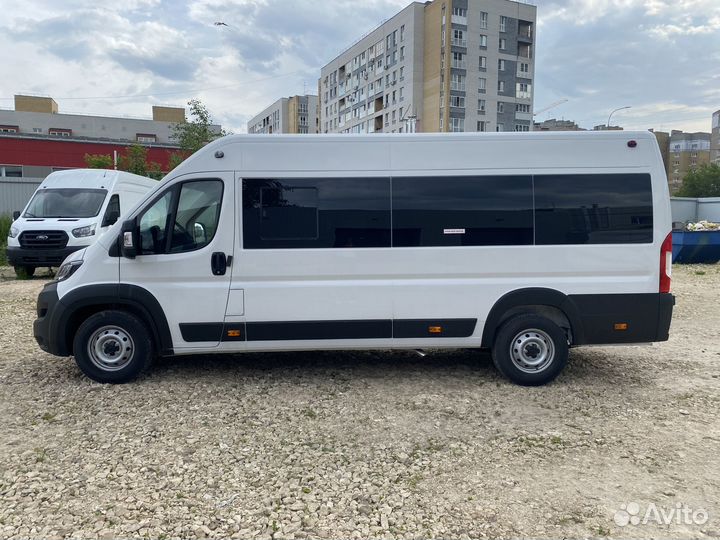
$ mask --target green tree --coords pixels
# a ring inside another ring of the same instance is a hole
[[[96,169],[113,169],[113,158],[111,155],[95,154],[84,154],[84,160],[87,168]]]
[[[703,164],[687,173],[683,180],[682,185],[675,196],[686,197],[720,197],[720,165],[716,164]]]
[[[224,130],[216,131],[212,128],[213,120],[206,106],[199,99],[193,99],[188,102],[190,113],[190,120],[186,122],[174,124],[171,128],[172,131],[171,138],[177,142],[180,148],[179,152],[171,154],[170,159],[171,168],[173,168],[192,154],[210,142],[228,133]]]
[[[138,144],[134,144],[126,149],[126,154],[119,157],[118,162],[118,169],[124,171],[143,176],[147,176],[148,170],[147,157],[148,149]]]

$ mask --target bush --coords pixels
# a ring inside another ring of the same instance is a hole
[[[7,266],[6,251],[8,233],[13,220],[10,216],[0,215],[0,266]]]

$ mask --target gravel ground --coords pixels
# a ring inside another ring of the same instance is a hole
[[[573,349],[568,367],[555,383],[542,388],[518,388],[498,377],[487,354],[474,351],[438,352],[422,358],[408,352],[330,352],[165,359],[134,384],[104,387],[83,377],[72,361],[41,353],[31,336],[35,300],[44,280],[13,281],[5,268],[0,277],[0,397],[0,537],[179,538],[459,538],[495,536],[568,537],[720,537],[720,348],[718,344],[720,265],[675,267],[673,287],[678,299],[669,342],[652,346]],[[642,519],[649,508],[672,515],[670,526],[651,521],[621,526],[624,508]],[[696,522],[676,518],[678,505],[696,512]]]

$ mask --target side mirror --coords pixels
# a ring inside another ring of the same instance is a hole
[[[120,212],[117,210],[112,210],[106,214],[101,224],[101,227],[105,227],[110,226],[116,223],[120,216]]]
[[[205,244],[207,239],[204,225],[200,223],[195,223],[193,228],[194,230],[194,238],[195,244]]]
[[[121,230],[121,234],[119,239],[120,245],[120,250],[123,257],[132,259],[136,257],[138,248],[140,241],[139,229],[136,217],[123,222]]]
[[[15,210],[12,215],[13,219],[13,221],[17,220],[20,217],[21,213],[22,212]]]

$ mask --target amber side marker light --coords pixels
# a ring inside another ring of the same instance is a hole
[[[240,337],[241,335],[241,331],[239,330],[228,330],[227,332],[227,336],[230,337]]]
[[[614,326],[614,330],[619,331],[626,331],[628,328],[628,324],[626,323],[615,323]]]
[[[432,326],[428,327],[428,332],[432,334],[437,334],[442,333],[442,327],[440,326]]]

